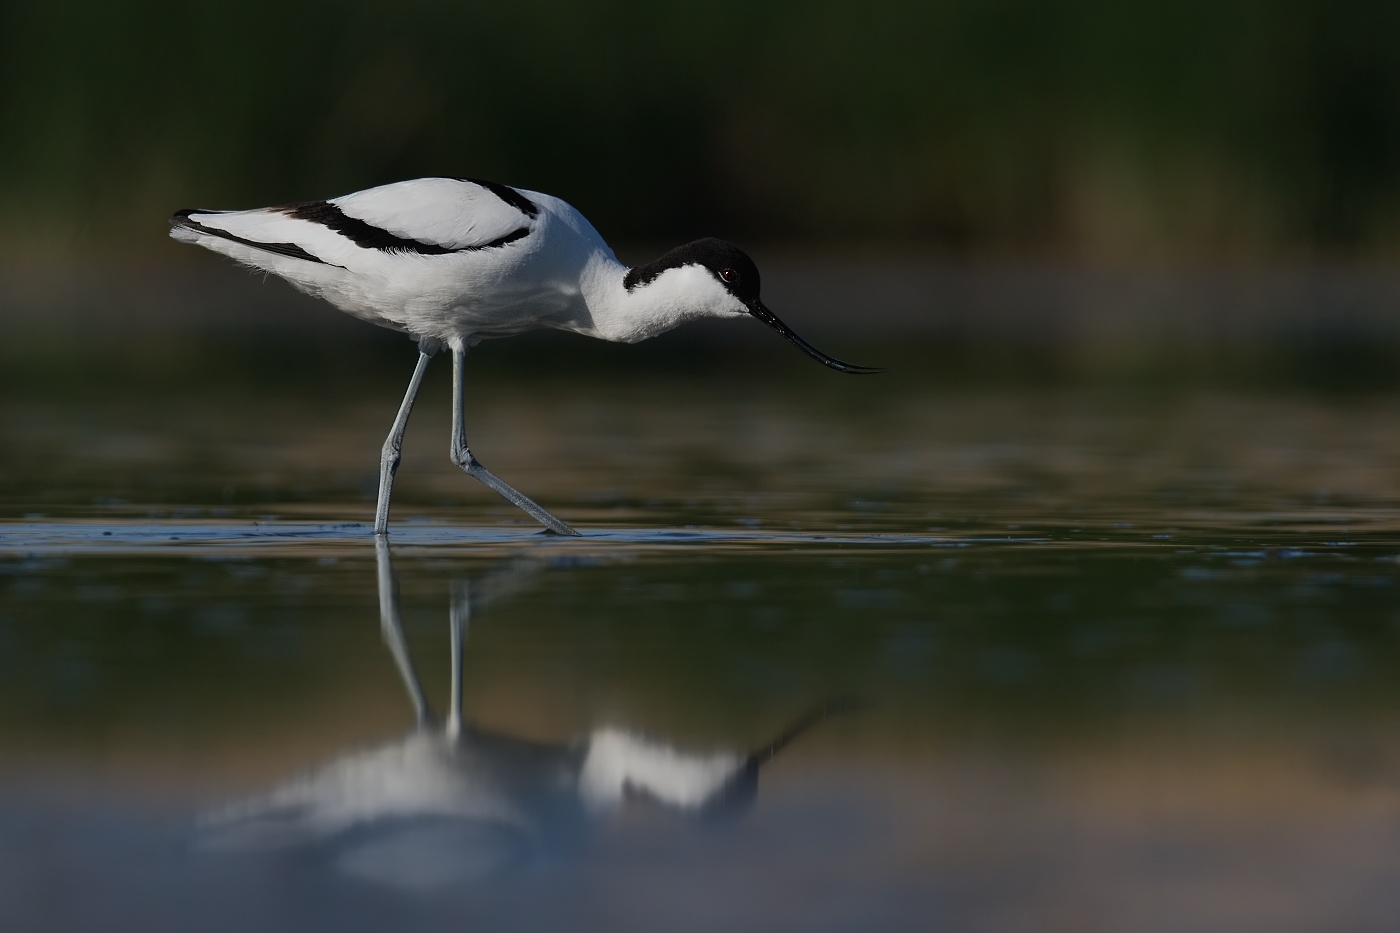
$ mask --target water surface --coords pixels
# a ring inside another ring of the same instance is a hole
[[[1237,930],[1392,929],[1400,909],[1392,878],[1400,847],[1400,397],[1386,390],[1337,394],[1285,389],[950,383],[905,370],[880,379],[846,380],[796,362],[770,372],[485,371],[470,381],[468,440],[490,467],[585,533],[580,540],[549,538],[447,462],[446,372],[434,373],[409,431],[386,554],[370,536],[377,451],[401,390],[396,372],[11,394],[0,400],[0,841],[0,926],[264,929],[488,928]],[[635,751],[615,800],[584,780],[589,753],[621,740]],[[760,749],[810,714],[817,718],[743,784],[696,777]],[[355,818],[326,816],[327,785],[358,787]],[[460,684],[464,725],[448,738],[453,679]],[[640,765],[642,749],[670,762],[670,784]],[[466,635],[455,679],[453,618]]]

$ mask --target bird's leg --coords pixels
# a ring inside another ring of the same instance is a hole
[[[405,429],[424,375],[433,353],[422,349],[408,388],[381,452],[379,487],[374,530],[376,535],[388,535],[387,523],[393,480],[401,460],[401,451]]]
[[[544,525],[552,532],[559,535],[578,536],[578,532],[492,473],[479,462],[467,447],[464,424],[464,391],[463,368],[466,349],[454,346],[452,350],[453,356],[453,417],[451,443],[451,460],[470,475],[485,484]]]
[[[377,581],[382,635],[394,659],[414,707],[417,724],[421,728],[432,722],[432,714],[409,656],[402,630],[398,582],[393,570],[387,537],[376,537]]]

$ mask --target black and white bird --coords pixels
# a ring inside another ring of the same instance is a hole
[[[462,366],[466,351],[482,341],[551,327],[612,341],[635,343],[694,319],[754,316],[822,364],[846,373],[871,373],[877,369],[844,363],[817,350],[769,311],[760,299],[760,275],[750,257],[729,242],[709,237],[688,243],[643,266],[627,268],[579,211],[558,198],[493,182],[454,178],[423,178],[376,187],[337,198],[242,211],[182,210],[173,215],[171,235],[269,272],[359,318],[409,334],[418,342],[419,356],[409,387],[382,449],[375,532],[386,535],[393,476],[399,466],[404,429],[430,358],[445,346],[453,355],[454,388],[451,457],[455,463],[556,533],[574,536],[577,532],[485,468],[467,447],[464,427]]]

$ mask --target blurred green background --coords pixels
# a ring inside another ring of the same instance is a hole
[[[1228,0],[1122,4],[1097,0],[679,4],[529,0],[513,3],[142,1],[0,5],[0,319],[0,393],[303,374],[307,383],[383,371],[385,393],[396,394],[412,353],[402,340],[166,237],[168,215],[179,207],[244,208],[340,194],[428,173],[488,178],[565,197],[633,264],[698,235],[723,235],[751,251],[764,273],[764,300],[827,352],[921,379],[1150,381],[1396,387],[1400,373],[1400,3]],[[763,328],[694,325],[632,350],[550,333],[501,342],[473,362],[525,374],[637,367],[785,365]]]
[[[980,0],[849,3],[715,0],[702,4],[535,0],[495,3],[150,0],[116,4],[76,1],[0,5],[0,240],[11,259],[164,250],[164,219],[179,206],[232,208],[327,196],[424,173],[480,176],[560,195],[582,210],[609,240],[660,244],[710,233],[747,241],[837,246],[911,244],[955,255],[1041,255],[1097,261],[1297,261],[1301,258],[1389,259],[1400,238],[1400,3],[1335,0],[1178,0],[1171,2]]]

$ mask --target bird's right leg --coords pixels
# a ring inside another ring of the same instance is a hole
[[[376,535],[388,535],[387,523],[393,480],[401,460],[401,450],[406,426],[428,364],[435,350],[420,350],[419,358],[405,396],[381,451],[379,486],[374,531]]]
[[[453,415],[450,452],[452,461],[470,475],[497,492],[513,504],[547,527],[551,533],[567,536],[579,536],[578,532],[501,479],[481,464],[467,446],[464,423],[464,395],[463,366],[466,349],[453,345]]]

